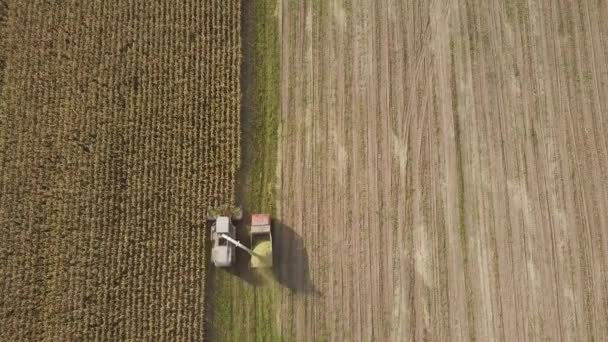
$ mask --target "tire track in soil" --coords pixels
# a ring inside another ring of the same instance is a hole
[[[463,0],[453,3],[445,1],[334,1],[281,2],[282,94],[278,204],[280,218],[303,238],[311,270],[294,270],[305,283],[307,273],[315,289],[314,293],[283,293],[280,303],[282,317],[293,317],[291,326],[282,325],[281,333],[296,340],[480,340],[548,339],[555,340],[606,340],[608,248],[606,202],[608,196],[606,118],[608,91],[608,24],[602,18],[608,11],[605,2],[497,1]]]

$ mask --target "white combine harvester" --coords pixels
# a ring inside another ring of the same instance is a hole
[[[213,264],[217,267],[229,267],[234,264],[236,257],[235,248],[238,247],[250,254],[251,258],[250,266],[253,268],[264,267],[272,267],[273,263],[272,254],[272,245],[271,222],[270,215],[264,214],[254,214],[251,218],[251,249],[247,247],[238,241],[236,235],[236,228],[230,216],[225,216],[209,217],[213,222],[211,228],[211,238],[213,242],[211,257]],[[241,219],[240,215],[236,215],[235,220]]]

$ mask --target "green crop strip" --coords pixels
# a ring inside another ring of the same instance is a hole
[[[250,63],[250,68],[245,67],[243,71],[252,73],[241,78],[252,77],[250,88],[244,87],[244,91],[251,91],[243,97],[252,96],[251,101],[244,101],[243,114],[243,150],[248,149],[249,157],[244,157],[242,167],[245,173],[241,175],[242,186],[238,197],[247,213],[263,212],[275,215],[275,184],[277,161],[278,131],[280,103],[280,64],[278,20],[276,16],[276,0],[261,0],[255,2],[248,14],[254,22],[250,25],[243,25],[242,30],[253,30],[253,35],[243,31],[243,37],[252,39],[253,43],[244,41],[244,46],[251,46],[250,51],[246,52],[244,58],[251,58],[251,61],[244,61],[244,65]],[[263,279],[264,285],[255,286],[223,270],[215,270],[214,283],[211,336],[214,341],[240,341],[244,340],[265,341],[282,341],[275,326],[276,299],[280,293],[278,287],[271,279],[272,275],[256,272],[256,276]]]
[[[246,205],[250,210],[274,213],[275,205],[275,176],[277,160],[277,153],[280,95],[280,72],[278,23],[275,14],[276,0],[264,0],[255,2],[255,22],[254,75],[253,88],[254,94],[253,139],[253,150],[254,150],[249,186],[245,195],[246,199]]]

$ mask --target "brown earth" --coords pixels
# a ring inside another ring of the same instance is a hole
[[[608,6],[606,1],[522,1],[476,0],[438,1],[309,0],[280,2],[277,11],[281,34],[282,76],[282,101],[278,177],[278,217],[302,239],[275,240],[293,261],[284,271],[292,286],[281,293],[275,320],[281,335],[296,341],[475,340],[557,340],[600,341],[608,339],[608,114]]]
[[[205,222],[207,206],[233,202],[235,174],[239,161],[240,4],[239,0],[159,1],[116,0],[108,1],[0,1],[0,264],[0,341],[45,341],[202,340],[205,298]]]

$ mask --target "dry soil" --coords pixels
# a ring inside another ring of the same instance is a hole
[[[608,5],[606,1],[378,0],[281,1],[276,10],[281,32],[282,98],[278,177],[278,217],[301,238],[301,245],[283,247],[298,256],[288,272],[297,285],[280,295],[276,320],[280,333],[295,340],[376,341],[608,340],[608,138]]]

